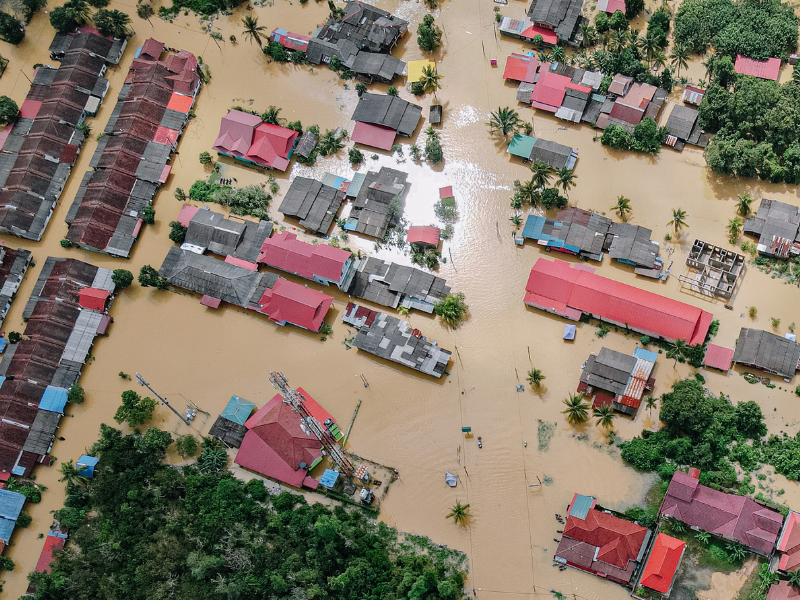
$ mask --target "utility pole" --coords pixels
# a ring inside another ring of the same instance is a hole
[[[191,421],[179,412],[168,403],[167,399],[158,394],[150,385],[140,374],[141,373],[136,372],[135,375],[140,385],[145,387],[149,390],[165,405],[187,425],[191,426]]]

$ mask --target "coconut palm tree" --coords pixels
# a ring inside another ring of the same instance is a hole
[[[531,168],[533,175],[533,180],[538,189],[543,189],[547,187],[554,172],[553,168],[546,163],[540,160],[537,160],[532,163]]]
[[[684,69],[688,68],[688,61],[690,57],[690,53],[687,47],[683,44],[675,44],[669,56],[671,64],[676,70],[677,76],[680,77],[680,72],[682,68]]]
[[[653,57],[653,65],[660,69],[665,67],[667,62],[667,55],[663,51],[659,50]]]
[[[531,180],[520,184],[516,187],[515,196],[523,202],[526,202],[532,206],[536,206],[538,204],[539,194],[535,180],[532,178]]]
[[[796,588],[800,588],[800,569],[793,570],[788,573],[788,583],[792,586]]]
[[[643,38],[644,37],[640,36],[640,31],[637,29],[633,29],[628,33],[629,41],[629,46],[637,51],[641,51],[643,48]]]
[[[68,484],[83,483],[88,482],[87,478],[79,474],[79,470],[75,466],[73,460],[68,460],[70,461],[60,463],[60,470],[62,477],[58,480]]]
[[[688,226],[686,220],[687,212],[679,208],[677,209],[672,209],[673,219],[666,224],[673,225],[675,234],[678,234],[683,228]]]
[[[727,229],[729,235],[729,239],[733,242],[737,239],[741,232],[742,227],[743,223],[740,217],[736,217],[730,220],[728,224]]]
[[[263,47],[263,39],[266,35],[267,27],[258,25],[258,17],[245,16],[241,24],[244,26],[243,36],[248,37],[251,43],[255,40],[258,44],[260,48]]]
[[[567,167],[564,167],[558,171],[556,185],[562,189],[568,199],[568,190],[575,186],[577,177],[572,169],[568,169]]]
[[[531,369],[528,373],[527,380],[533,388],[540,388],[541,382],[546,378],[543,374],[541,370],[537,369]]]
[[[611,207],[611,210],[616,212],[618,216],[622,222],[627,222],[628,216],[632,210],[630,206],[630,199],[620,195],[617,200],[617,204]]]
[[[627,39],[627,32],[622,31],[613,30],[609,32],[608,43],[608,50],[614,53],[619,53],[626,47]]]
[[[426,93],[433,93],[436,99],[436,91],[442,88],[440,81],[443,77],[443,76],[439,74],[434,66],[429,65],[423,68],[422,75],[419,80],[423,84],[423,88]]]
[[[445,518],[453,518],[455,524],[465,523],[470,516],[468,512],[470,505],[468,504],[463,505],[457,500],[456,504],[452,508],[451,512]]]
[[[511,133],[515,133],[521,125],[521,121],[518,112],[508,107],[500,108],[490,113],[490,119],[488,123],[491,133],[500,132],[503,136],[507,136]]]
[[[541,62],[546,63],[544,62],[549,63],[553,62],[553,54],[552,52],[548,52],[542,51],[539,57]]]
[[[642,49],[644,51],[646,59],[649,65],[651,64],[654,58],[660,49],[654,37],[646,36],[644,39]]]
[[[667,352],[666,357],[674,359],[674,366],[677,366],[677,362],[680,360],[681,362],[685,361],[687,355],[690,347],[687,345],[685,340],[678,339],[669,344],[670,348]]]
[[[596,426],[607,429],[613,427],[613,421],[616,415],[615,415],[613,407],[609,404],[604,404],[599,407],[594,409],[594,416],[597,420]]]
[[[656,399],[651,393],[645,400],[645,404],[649,411],[656,407]]]
[[[580,35],[582,36],[581,45],[582,48],[592,47],[596,42],[596,31],[594,27],[587,22],[583,22],[579,27]]]
[[[737,207],[737,211],[741,216],[746,217],[750,214],[751,209],[750,208],[752,201],[751,196],[747,193],[738,195]]]
[[[561,46],[554,46],[552,53],[552,57],[553,61],[558,62],[565,62],[566,56],[565,49]]]
[[[588,418],[588,412],[590,405],[584,402],[582,396],[574,394],[570,394],[568,398],[564,399],[563,404],[567,407],[562,412],[570,424],[577,424],[585,422]]]

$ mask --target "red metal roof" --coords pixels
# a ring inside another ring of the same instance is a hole
[[[765,600],[788,600],[796,598],[800,598],[800,589],[793,586],[787,581],[783,580],[771,586]]]
[[[48,535],[46,536],[44,546],[36,565],[35,570],[37,572],[50,572],[51,570],[50,563],[54,561],[53,552],[60,550],[65,546],[65,539],[60,537]]]
[[[200,303],[202,306],[206,306],[215,309],[219,307],[221,303],[221,300],[204,294],[201,298]]]
[[[80,290],[79,295],[79,302],[81,307],[94,310],[101,312],[105,309],[105,305],[107,300],[110,295],[108,291],[90,287],[87,287]]]
[[[288,231],[283,231],[265,240],[259,253],[258,262],[287,272],[294,273],[308,279],[312,279],[316,276],[338,283],[342,277],[345,264],[350,258],[350,252],[327,245],[313,245],[297,239],[297,235]]]
[[[351,141],[368,146],[385,150],[390,150],[394,142],[396,134],[395,130],[390,128],[378,125],[361,122],[356,122],[353,132],[351,136]]]
[[[661,533],[657,537],[650,554],[640,581],[641,585],[665,594],[669,591],[682,557],[686,544],[682,541]]]
[[[592,88],[590,87],[577,84],[571,82],[566,84],[565,88],[583,92],[588,93],[592,93]]]
[[[317,401],[310,396],[310,394],[301,387],[297,387],[297,391],[305,398],[304,405],[309,414],[322,424],[328,419],[332,420],[334,422],[336,421],[331,414],[326,411]]]
[[[634,125],[638,124],[642,119],[644,115],[644,110],[642,109],[627,105],[618,100],[613,106],[609,116]]]
[[[550,30],[534,25],[524,30],[520,35],[520,37],[532,40],[537,35],[541,35],[544,43],[555,45],[558,41],[557,34]]]
[[[725,371],[727,371],[731,368],[732,360],[735,350],[726,348],[713,344],[709,344],[703,361],[703,365]]]
[[[788,572],[800,568],[800,515],[792,510],[787,517],[777,548],[781,552],[779,564],[779,569]]]
[[[176,220],[183,226],[188,227],[192,217],[195,215],[200,208],[195,206],[188,205],[184,205],[181,210]]]
[[[452,186],[447,186],[439,189],[440,200],[441,199],[452,197],[454,196]]]
[[[320,330],[325,316],[333,301],[333,297],[284,279],[279,279],[272,288],[267,288],[259,301],[258,311],[269,316],[270,320],[280,323],[290,323],[315,332]]]
[[[713,317],[710,313],[693,306],[602,277],[596,274],[571,267],[569,263],[560,260],[550,261],[540,257],[533,267],[526,287],[525,304],[577,320],[583,312],[611,322],[627,325],[636,330],[671,341],[681,339],[692,345],[703,343]]]
[[[172,110],[187,114],[192,107],[194,101],[193,97],[181,94],[173,93],[166,108]]]
[[[765,61],[761,61],[738,55],[736,59],[734,69],[736,73],[745,74],[764,79],[777,81],[780,74],[781,61],[777,58],[770,58]]]
[[[42,105],[41,101],[26,99],[22,104],[20,108],[19,116],[20,118],[35,119]]]
[[[433,247],[438,246],[440,238],[440,230],[438,227],[430,226],[412,226],[407,229],[406,239],[408,243],[426,244]]]
[[[226,257],[224,262],[231,264],[253,271],[257,271],[257,267],[256,263],[228,255]]]
[[[568,516],[563,535],[572,539],[589,544],[598,548],[596,560],[613,565],[624,570],[628,565],[628,561],[635,561],[643,544],[647,529],[636,524],[594,509],[590,509],[585,519],[579,519],[572,515]]]
[[[504,71],[503,78],[521,82],[534,83],[537,70],[539,66],[539,60],[535,57],[512,53],[507,59]]]
[[[540,74],[531,95],[531,101],[549,107],[553,107],[553,112],[560,107],[564,97],[567,84],[571,83],[570,78],[548,71]],[[545,110],[551,110],[542,106],[536,106]]]
[[[152,140],[158,143],[170,146],[174,146],[176,143],[180,132],[175,130],[160,126],[159,126]]]
[[[154,60],[158,60],[164,51],[165,44],[153,38],[148,38],[144,43],[138,58]]]

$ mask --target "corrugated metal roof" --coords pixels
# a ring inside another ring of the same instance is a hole
[[[92,310],[84,309],[79,314],[62,355],[61,360],[66,360],[84,364],[93,343],[99,325],[102,318],[102,314]]]
[[[777,81],[780,75],[781,61],[779,58],[770,58],[765,61],[757,60],[739,55],[737,56],[734,67],[735,72],[760,78],[770,80]]]

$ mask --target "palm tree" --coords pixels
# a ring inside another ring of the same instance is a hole
[[[729,238],[732,242],[736,240],[741,232],[742,225],[743,225],[742,221],[740,217],[736,217],[730,220],[729,221],[727,229],[728,230]]]
[[[84,26],[89,25],[92,21],[92,17],[91,8],[85,0],[73,0],[70,5],[74,12],[73,18],[78,25]]]
[[[737,211],[741,216],[746,217],[750,214],[750,206],[752,202],[751,196],[747,193],[739,195],[738,194]]]
[[[683,44],[675,44],[669,56],[672,66],[676,68],[677,76],[680,77],[680,72],[682,68],[684,69],[688,68],[688,61],[690,57],[690,54],[687,47]]]
[[[558,171],[556,185],[562,188],[567,198],[568,198],[568,190],[575,186],[577,177],[572,169],[568,169],[567,167],[564,167]]]
[[[636,29],[632,29],[629,34],[629,43],[630,47],[640,52],[643,48],[643,39],[640,35],[640,31]]]
[[[503,136],[507,136],[511,133],[515,132],[519,129],[521,122],[519,115],[516,111],[508,107],[500,108],[490,113],[490,118],[488,125],[492,133],[499,131]]]
[[[244,28],[243,35],[249,38],[251,43],[254,39],[258,44],[260,48],[264,46],[262,40],[266,34],[267,26],[258,26],[258,17],[245,16],[242,22]]]
[[[594,416],[597,420],[597,426],[607,429],[613,427],[613,421],[616,415],[615,415],[613,407],[609,404],[604,404],[599,407],[594,409]]]
[[[439,82],[443,77],[441,74],[440,76],[434,66],[429,65],[423,68],[422,75],[419,80],[423,84],[423,88],[426,93],[433,93],[436,99],[436,91],[442,88]]]
[[[608,48],[611,52],[616,53],[620,53],[625,48],[627,41],[627,33],[623,31],[613,30],[609,32],[608,44]]]
[[[523,202],[526,202],[535,207],[538,202],[539,196],[535,180],[532,178],[531,180],[520,184],[515,191],[515,197],[516,197]]]
[[[552,57],[553,61],[558,62],[565,62],[566,54],[564,48],[560,46],[554,46],[552,53]]]
[[[596,32],[595,28],[587,22],[582,22],[579,28],[580,34],[582,38],[581,43],[581,47],[585,48],[590,47],[594,44],[596,37]]]
[[[588,412],[590,405],[584,402],[582,396],[573,394],[571,394],[568,398],[563,400],[563,403],[567,408],[561,412],[565,414],[567,419],[570,424],[576,424],[585,422],[588,418]]]
[[[646,59],[649,66],[652,61],[660,49],[654,37],[646,36],[644,39],[642,48],[645,54]]]
[[[791,586],[796,588],[800,588],[800,569],[793,570],[788,573],[788,582]]]
[[[656,399],[651,393],[645,400],[645,404],[649,411],[656,407]]]
[[[142,19],[146,19],[152,25],[150,19],[154,14],[154,10],[152,6],[148,3],[141,3],[137,5],[137,16]]]
[[[535,388],[540,388],[541,382],[546,378],[539,369],[532,369],[528,372],[527,381]]]
[[[689,347],[684,340],[678,339],[670,344],[670,348],[666,355],[667,359],[672,358],[675,360],[674,366],[677,366],[678,360],[684,361],[688,352]]]
[[[617,200],[617,204],[611,207],[611,210],[616,212],[618,216],[622,222],[627,222],[628,216],[632,210],[630,206],[630,199],[620,195]]]
[[[687,212],[679,208],[677,209],[672,209],[673,219],[666,224],[673,225],[675,234],[678,234],[684,227],[688,226],[687,221],[686,223]]]
[[[468,512],[470,505],[468,504],[463,505],[457,500],[450,513],[445,518],[454,518],[454,523],[458,524],[465,523],[470,516]]]
[[[87,478],[79,474],[79,470],[75,466],[73,460],[68,460],[70,461],[60,463],[60,470],[62,477],[58,480],[68,484],[83,483],[89,480]]]
[[[662,68],[666,66],[667,60],[667,56],[664,52],[659,50],[653,57],[653,65],[659,67],[657,68]]]
[[[553,62],[553,53],[551,52],[547,52],[543,51],[541,52],[540,53],[540,61],[544,63],[549,63]]]
[[[546,188],[554,171],[552,167],[546,163],[540,160],[537,160],[532,163],[531,168],[533,175],[533,180],[538,189],[542,189]]]

